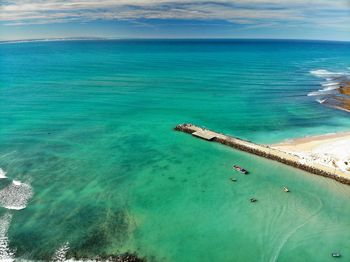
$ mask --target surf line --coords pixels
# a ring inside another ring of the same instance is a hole
[[[282,163],[308,172],[314,174],[333,179],[341,183],[345,184],[350,185],[350,176],[344,172],[340,170],[335,169],[315,163],[306,163],[300,158],[298,156],[286,153],[274,148],[272,148],[267,145],[257,144],[250,141],[245,140],[235,137],[230,136],[191,124],[179,124],[173,130],[190,134],[193,136],[209,141],[217,142],[236,149],[242,151],[249,153]]]

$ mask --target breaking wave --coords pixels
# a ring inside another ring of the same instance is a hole
[[[311,74],[318,77],[323,78],[331,78],[339,76],[341,76],[345,73],[337,72],[333,72],[323,69],[316,69],[318,70],[314,70],[310,71]]]
[[[25,183],[23,183],[19,181],[13,180],[12,183],[0,191],[0,206],[1,206],[8,209],[13,209],[18,210],[23,209],[26,207],[29,200],[32,196],[32,190],[31,186]]]
[[[316,69],[318,70],[314,70],[310,71],[311,74],[319,78],[324,78],[324,82],[320,83],[323,88],[317,91],[309,93],[310,96],[310,94],[314,95],[316,94],[321,95],[325,95],[321,92],[325,92],[334,90],[339,89],[342,85],[348,81],[350,81],[350,72],[333,72],[323,69]]]
[[[6,176],[6,172],[2,169],[0,167],[0,179],[7,178]]]
[[[55,262],[61,262],[66,261],[66,256],[69,249],[69,244],[67,241],[65,244],[55,251],[55,252],[51,260]]]
[[[313,96],[317,97],[316,101],[322,104],[335,108],[344,110],[349,111],[350,105],[350,71],[336,72],[329,71],[324,69],[311,70],[310,73],[316,77],[323,79],[324,80],[320,84],[321,89],[307,93],[308,96]]]
[[[336,87],[340,85],[340,83],[338,82],[328,82],[330,83],[325,82],[327,83],[323,83],[320,85],[327,87]]]
[[[0,218],[0,261],[8,262],[13,261],[14,261],[14,253],[11,249],[10,251],[7,234],[10,223],[12,219],[12,215],[8,213],[6,214]]]

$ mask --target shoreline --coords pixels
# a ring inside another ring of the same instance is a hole
[[[301,143],[316,140],[314,139],[320,140],[324,140],[328,139],[339,138],[343,137],[350,136],[350,131],[340,131],[342,132],[328,133],[317,135],[313,135],[301,137],[291,138],[293,139],[287,139],[281,142],[275,143],[270,145],[285,145],[293,143]]]
[[[341,132],[337,133],[321,135],[305,137],[288,140],[280,143],[269,145],[273,148],[277,149],[290,154],[296,155],[303,160],[307,162],[315,162],[328,167],[337,169],[349,174],[350,176],[350,150],[346,151],[346,148],[350,148],[350,132]]]
[[[350,173],[342,170],[336,167],[322,164],[318,161],[316,161],[312,158],[308,159],[302,154],[304,152],[297,152],[289,150],[278,144],[270,145],[258,144],[235,137],[230,136],[199,127],[192,124],[180,124],[175,127],[175,130],[190,134],[196,137],[209,141],[220,143],[229,146],[233,148],[253,154],[288,165],[314,174],[326,177],[331,178],[341,183],[350,185]],[[336,134],[329,134],[328,136],[332,139],[338,139]],[[312,136],[307,138],[301,138],[307,140],[314,141]],[[350,145],[350,132],[349,135],[349,139],[345,139]],[[326,138],[323,137],[321,140]]]
[[[317,77],[325,79],[321,84],[322,89],[309,93],[308,96],[315,96],[319,98],[315,100],[319,102],[319,103],[329,107],[347,112],[350,112],[350,72],[332,72],[322,69],[310,71],[310,73]]]

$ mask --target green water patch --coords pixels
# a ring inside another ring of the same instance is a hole
[[[132,207],[137,223],[132,245],[142,254],[152,257],[156,257],[155,261],[232,261],[233,257],[237,261],[289,261],[303,257],[311,260],[328,261],[333,250],[342,250],[346,256],[349,232],[348,230],[349,222],[335,223],[329,214],[341,212],[341,217],[346,217],[350,211],[340,206],[345,206],[350,191],[345,185],[339,185],[334,181],[296,170],[281,164],[226,148],[190,137],[194,141],[181,148],[178,159],[183,155],[187,157],[187,167],[170,164],[169,170],[162,176],[150,180],[138,178],[134,190]],[[232,170],[233,163],[238,163],[249,170],[250,174],[245,176]],[[335,207],[332,203],[334,193],[341,187],[344,192],[337,193],[339,205]],[[285,193],[282,188],[286,185],[290,188],[291,193]],[[142,177],[155,177],[154,173],[150,172]],[[259,200],[255,203],[248,201],[252,196]],[[323,252],[317,252],[320,245],[324,246]],[[236,182],[231,182],[230,177],[237,178]],[[200,150],[201,154],[194,154]],[[302,244],[298,243],[303,238]]]
[[[0,168],[4,170],[9,181],[18,180],[29,185],[33,193],[24,210],[0,209],[0,213],[9,227],[4,236],[17,258],[49,260],[59,248],[68,244],[68,256],[86,257],[134,252],[151,261],[329,261],[331,252],[338,250],[346,261],[349,257],[349,188],[334,181],[306,173],[278,163],[240,152],[218,144],[209,143],[172,130],[178,124],[188,122],[228,134],[261,143],[271,143],[294,137],[348,130],[350,126],[348,114],[324,107],[307,94],[319,88],[320,81],[310,74],[311,70],[322,69],[337,72],[346,70],[350,60],[348,43],[267,41],[258,42],[160,41],[75,41],[69,42],[36,43],[1,45],[0,96]],[[246,177],[231,168],[234,163],[249,169],[250,174]],[[7,188],[7,180],[1,181],[0,190]],[[288,186],[290,193],[283,192],[283,186]],[[252,197],[259,201],[250,203]]]

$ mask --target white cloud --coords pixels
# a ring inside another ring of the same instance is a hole
[[[8,25],[29,24],[58,23],[78,20],[83,21],[89,21],[98,19],[111,20],[159,19],[217,20],[224,20],[235,23],[257,25],[261,24],[293,22],[298,23],[303,22],[312,25],[318,25],[336,27],[344,27],[344,23],[350,24],[349,13],[350,5],[348,0],[234,0],[226,0],[210,1],[196,0],[115,0],[77,0],[73,1],[59,0],[9,0],[2,4],[0,16],[0,21]]]

